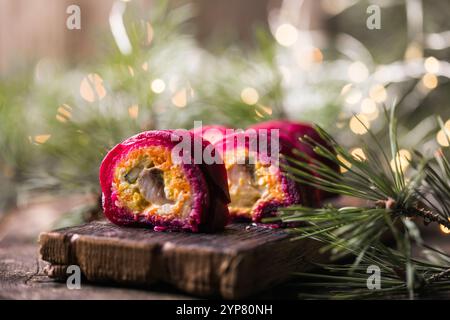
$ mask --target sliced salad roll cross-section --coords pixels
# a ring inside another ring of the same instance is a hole
[[[105,157],[100,168],[100,179],[104,213],[109,220],[119,225],[132,226],[150,226],[157,230],[189,231],[196,232],[209,232],[223,229],[228,220],[228,212],[227,205],[230,200],[227,185],[227,175],[223,164],[219,163],[207,164],[203,162],[195,164],[193,150],[185,150],[181,161],[175,158],[174,148],[184,139],[189,139],[189,145],[193,147],[196,142],[202,151],[212,144],[188,131],[181,135],[179,131],[167,130],[144,132],[134,136],[115,146]]]
[[[290,179],[280,164],[287,161],[282,155],[288,155],[293,157],[292,151],[294,147],[291,141],[281,133],[276,138],[266,130],[249,130],[242,132],[238,132],[225,136],[222,140],[215,143],[216,150],[221,153],[227,170],[229,191],[231,198],[229,209],[232,218],[237,219],[251,220],[259,223],[262,218],[273,216],[279,207],[284,207],[295,204],[302,204],[309,205],[310,201],[304,187]],[[279,146],[274,146],[275,142]]]

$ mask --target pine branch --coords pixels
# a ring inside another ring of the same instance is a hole
[[[450,268],[448,269],[443,271],[439,273],[433,275],[426,279],[427,284],[431,284],[431,283],[439,281],[446,278],[450,278]]]
[[[336,264],[316,265],[320,268],[314,273],[297,273],[297,280],[295,284],[300,290],[299,297],[303,298],[324,299],[367,299],[393,297],[408,297],[412,299],[427,293],[433,292],[437,293],[450,290],[449,272],[450,264],[432,262],[413,258],[405,251],[389,248],[377,241],[369,248],[364,250],[365,254],[361,257],[361,261],[356,267],[353,263],[347,264]],[[376,266],[380,268],[380,282],[381,288],[372,290],[367,287],[367,280],[369,276],[367,272],[369,266]],[[340,245],[355,256],[363,251],[362,247],[351,247],[342,242]],[[324,237],[322,241],[334,241],[333,239]],[[404,239],[409,239],[407,235]]]
[[[441,199],[450,199],[450,175],[448,181],[441,178],[444,172],[436,172],[424,157],[414,161],[415,172],[407,177],[399,153],[395,113],[395,108],[391,108],[389,120],[390,144],[384,148],[375,136],[366,128],[376,149],[370,149],[367,144],[363,144],[366,158],[355,157],[341,146],[324,130],[317,126],[317,130],[324,140],[330,142],[335,152],[306,136],[301,140],[310,146],[317,154],[341,167],[345,168],[346,172],[342,175],[338,175],[334,170],[323,163],[295,149],[294,153],[307,161],[300,161],[294,158],[288,158],[288,164],[281,164],[290,177],[295,181],[337,194],[356,197],[375,203],[376,208],[385,207],[393,217],[401,216],[422,218],[426,224],[433,222],[450,227],[447,210],[450,206],[444,206],[445,210],[438,210],[436,206],[432,206],[420,190],[423,186],[423,181],[427,181],[430,186],[433,194],[445,204],[449,202]],[[298,210],[299,206],[286,209],[281,209],[282,213],[291,212],[290,216],[285,214],[279,215],[282,220],[292,219],[292,211]],[[443,167],[450,172],[450,165],[446,158],[442,157]],[[341,224],[353,224],[352,220],[340,220]],[[328,216],[336,212],[332,209],[323,216]],[[389,158],[383,149],[389,149],[391,153]],[[360,210],[361,214],[373,208],[365,208]]]
[[[424,223],[427,224],[431,222],[435,222],[446,227],[450,229],[450,220],[444,218],[439,214],[423,208],[419,208],[417,207],[415,208],[409,208],[407,212],[406,213],[407,216],[416,216],[420,217],[424,219]]]
[[[419,260],[413,257],[411,252],[412,240],[433,252],[443,255],[435,249],[423,244],[416,226],[409,218],[422,218],[425,224],[437,223],[450,228],[449,212],[450,206],[450,160],[441,152],[436,159],[427,159],[415,152],[415,159],[407,159],[414,171],[404,172],[404,162],[399,156],[395,112],[393,107],[388,117],[390,141],[388,146],[383,146],[367,127],[374,149],[363,143],[364,157],[354,157],[334,140],[329,134],[319,127],[317,129],[324,140],[329,141],[333,147],[334,152],[305,136],[302,141],[312,147],[317,154],[344,168],[346,172],[341,176],[324,164],[302,153],[295,151],[305,161],[289,158],[289,164],[283,166],[290,177],[296,181],[330,192],[342,195],[353,196],[366,200],[372,206],[336,208],[329,206],[317,209],[297,206],[281,209],[276,219],[286,222],[296,222],[302,224],[290,231],[299,234],[295,239],[310,238],[323,242],[322,251],[331,251],[333,258],[353,257],[352,264],[336,265],[321,265],[321,273],[303,273],[302,286],[315,289],[327,288],[327,293],[302,293],[302,297],[343,299],[385,297],[389,295],[403,295],[412,299],[423,292],[449,290],[450,261],[438,263],[430,260]],[[370,265],[379,266],[383,273],[383,288],[379,290],[368,290],[366,286],[367,275],[365,268]],[[395,241],[395,248],[388,248],[382,243],[383,235],[391,234]],[[385,153],[385,149],[391,150],[389,156]]]

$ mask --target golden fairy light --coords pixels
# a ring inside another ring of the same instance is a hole
[[[103,79],[96,73],[88,74],[81,82],[80,87],[80,94],[83,99],[90,102],[98,101],[102,99],[106,96],[106,90],[103,83]]]
[[[425,58],[424,67],[425,69],[428,73],[435,74],[439,71],[440,65],[439,61],[434,57],[431,56],[426,59]]]
[[[445,128],[450,131],[450,119],[446,121],[444,125]]]
[[[338,155],[337,158],[342,165],[341,164],[340,169],[341,173],[344,173],[348,171],[347,167],[348,168],[351,168],[352,166],[352,164],[340,155]]]
[[[439,130],[436,137],[438,144],[444,147],[448,147],[450,144],[449,145],[450,137],[450,132],[446,127],[445,130]]]
[[[367,158],[362,148],[355,148],[350,151],[351,155],[357,160],[361,161],[365,161]]]
[[[377,108],[373,111],[375,112],[369,113],[365,113],[365,115],[369,121],[373,121],[377,119],[378,118],[380,113],[378,108]]]
[[[147,45],[150,45],[153,39],[154,35],[154,31],[152,26],[148,21],[146,24],[147,33],[147,37],[146,42],[147,40]]]
[[[440,229],[442,233],[446,234],[450,234],[450,229],[444,226],[445,225],[440,225]]]
[[[287,23],[283,24],[281,24],[277,29],[275,33],[275,38],[280,45],[288,47],[291,46],[296,43],[296,42],[298,38],[298,32],[296,28],[292,25]]]
[[[362,96],[362,94],[360,90],[355,88],[356,89],[351,89],[346,96],[345,101],[347,103],[352,105],[356,104],[361,100]]]
[[[374,84],[369,90],[369,95],[371,99],[378,103],[381,103],[385,101],[387,97],[387,93],[385,88],[383,85],[379,84]]]
[[[311,47],[312,48],[307,48],[299,50],[297,51],[295,55],[297,64],[304,70],[308,70],[309,69],[315,64],[320,64],[323,60],[323,55],[320,49],[319,48]]]
[[[375,101],[369,98],[366,98],[362,100],[361,105],[361,111],[365,114],[369,114],[374,113],[377,109],[377,107]]]
[[[438,79],[437,76],[431,73],[427,73],[423,76],[422,81],[423,86],[428,89],[433,89],[437,87],[438,83]]]
[[[186,106],[187,104],[187,90],[184,88],[175,93],[171,100],[173,104],[177,107],[182,108]]]
[[[130,118],[134,119],[138,119],[137,118],[139,114],[139,106],[137,104],[130,106],[128,109],[128,113],[130,117]]]
[[[375,102],[375,101],[369,98],[364,98],[361,104],[361,112],[367,117],[369,121],[372,121],[378,118],[379,114],[379,111]]]
[[[65,104],[62,104],[57,110],[56,118],[59,122],[64,123],[71,119],[72,115],[72,109],[69,105]]]
[[[262,108],[262,111],[268,115],[272,115],[273,111],[272,108],[271,108],[267,106],[261,105],[263,104],[258,104],[258,106],[261,110]]]
[[[155,93],[159,94],[165,91],[166,85],[164,81],[160,79],[156,79],[152,81],[151,86],[151,90]]]
[[[352,132],[359,135],[363,135],[367,133],[368,129],[370,129],[370,122],[368,118],[363,114],[359,114],[354,116],[350,119],[349,126]]]
[[[312,58],[313,62],[317,63],[321,63],[323,60],[323,56],[322,51],[318,48],[313,48],[312,51]]]
[[[348,117],[346,113],[342,111],[338,114],[337,122],[336,120],[336,126],[338,129],[342,129],[346,126],[348,121]]]
[[[368,77],[369,75],[369,71],[365,64],[359,61],[356,61],[349,66],[348,71],[348,75],[351,81],[358,83],[365,81]]]
[[[351,83],[347,83],[349,84],[344,85],[341,90],[340,94],[344,96],[345,95],[350,91],[353,85]]]
[[[421,45],[416,42],[413,42],[408,45],[408,46],[405,53],[405,60],[412,60],[422,58],[423,54],[423,49]]]
[[[338,121],[337,123],[336,121],[336,127],[339,129],[343,129],[345,127],[346,123],[347,122],[342,121]]]
[[[189,91],[190,97],[193,98],[195,97],[195,92],[193,88],[191,86],[188,91]]]
[[[291,70],[285,66],[279,66],[279,70],[281,74],[283,81],[283,82],[287,84],[290,83],[290,82],[292,78]]]
[[[134,74],[134,69],[130,66],[128,66],[128,70],[131,76],[134,77],[135,73]]]
[[[47,142],[50,139],[51,135],[49,134],[40,134],[42,135],[37,135],[33,137],[29,137],[30,141],[35,143],[38,144],[43,144]]]
[[[260,113],[256,108],[255,111],[256,115],[260,118],[264,118],[264,115]]]
[[[249,105],[254,105],[257,103],[259,99],[259,95],[256,89],[249,87],[245,88],[241,91],[241,98],[243,102]]]
[[[401,172],[405,172],[409,166],[410,164],[410,160],[412,159],[411,154],[408,150],[404,149],[402,149],[397,152],[395,159],[392,159],[390,164],[393,171],[397,171],[397,169],[401,171]]]

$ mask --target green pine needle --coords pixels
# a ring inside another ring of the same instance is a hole
[[[426,292],[440,292],[450,289],[450,261],[447,255],[424,244],[417,227],[409,218],[422,218],[425,223],[435,222],[450,227],[449,215],[450,209],[450,162],[446,153],[441,152],[433,159],[427,159],[415,150],[413,159],[407,159],[413,168],[407,172],[403,169],[405,160],[400,158],[397,137],[397,123],[394,107],[389,112],[385,111],[389,121],[389,145],[383,146],[370,130],[366,128],[371,138],[371,143],[363,143],[364,157],[356,157],[339,145],[326,131],[317,126],[317,130],[323,139],[330,142],[334,152],[308,137],[304,137],[303,142],[311,146],[317,154],[341,167],[347,171],[341,175],[323,163],[297,150],[293,150],[302,160],[287,157],[287,164],[281,164],[287,175],[296,181],[325,191],[366,200],[368,206],[336,208],[328,204],[322,208],[310,208],[298,205],[280,209],[277,216],[266,221],[280,221],[289,225],[296,225],[289,230],[296,235],[292,241],[307,238],[314,239],[323,243],[321,251],[330,253],[331,262],[352,258],[351,263],[319,265],[319,272],[296,274],[300,277],[301,291],[300,297],[342,299],[359,298],[383,298],[390,296],[414,298]],[[371,265],[377,265],[382,273],[382,288],[378,290],[369,290],[366,283],[368,276],[366,268]],[[433,253],[431,259],[419,260],[412,256],[411,249],[413,242]],[[394,240],[394,246],[388,248],[384,243],[390,238]],[[314,289],[306,293],[305,289]],[[385,149],[390,151],[389,157]]]

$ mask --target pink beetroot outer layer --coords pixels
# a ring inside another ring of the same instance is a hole
[[[214,164],[210,165],[189,163],[182,164],[186,177],[190,184],[193,197],[192,209],[188,217],[184,219],[168,219],[158,216],[145,216],[132,214],[127,208],[121,208],[116,205],[117,196],[112,191],[113,174],[118,162],[134,149],[157,145],[167,147],[171,151],[185,133],[190,136],[192,142],[200,143],[203,151],[210,143],[185,131],[183,135],[171,130],[161,130],[159,131],[148,131],[136,135],[115,146],[105,157],[100,167],[100,183],[102,191],[102,200],[105,216],[113,223],[124,226],[152,226],[156,230],[190,231],[195,232],[211,232],[223,229],[229,219],[227,205],[230,201],[227,184],[226,170],[223,164]]]
[[[256,207],[252,213],[252,220],[255,222],[260,222],[262,218],[273,216],[279,207],[284,207],[296,204],[309,204],[308,196],[305,191],[306,189],[301,185],[290,179],[282,167],[278,166],[278,172],[284,197],[283,201],[273,200],[262,202]],[[246,136],[248,137],[248,132],[239,132],[225,136],[224,139],[214,144],[216,150],[222,154],[231,151],[238,146],[239,137]],[[293,155],[291,151],[294,147],[290,139],[281,132],[279,137],[280,145],[280,154],[292,157]],[[260,145],[258,140],[256,151],[263,161],[268,161],[268,159],[261,156],[259,148]],[[271,157],[270,150],[270,134],[269,134],[267,143],[268,157]],[[245,148],[249,149],[249,138],[245,139]],[[284,158],[280,157],[279,159],[281,163],[287,163]]]
[[[205,140],[209,140],[207,134],[205,135],[208,131],[213,130],[221,134],[217,137],[217,141],[208,141],[214,144],[216,142],[222,139],[223,139],[224,136],[228,134],[227,130],[234,130],[224,126],[218,125],[205,125],[207,126],[203,126],[191,129],[190,131],[196,135],[197,135],[205,139]]]
[[[325,164],[336,172],[340,172],[338,166],[333,162],[326,158],[320,156],[307,144],[299,140],[305,136],[307,136],[315,141],[329,150],[334,151],[329,142],[325,141],[314,128],[311,124],[303,122],[295,122],[287,120],[269,120],[271,121],[262,122],[249,127],[255,129],[279,129],[284,135],[289,137],[297,149],[313,159],[317,160]],[[335,194],[310,187],[306,187],[315,194],[314,204],[317,205],[325,199],[336,196]],[[306,161],[300,158],[299,161]]]

